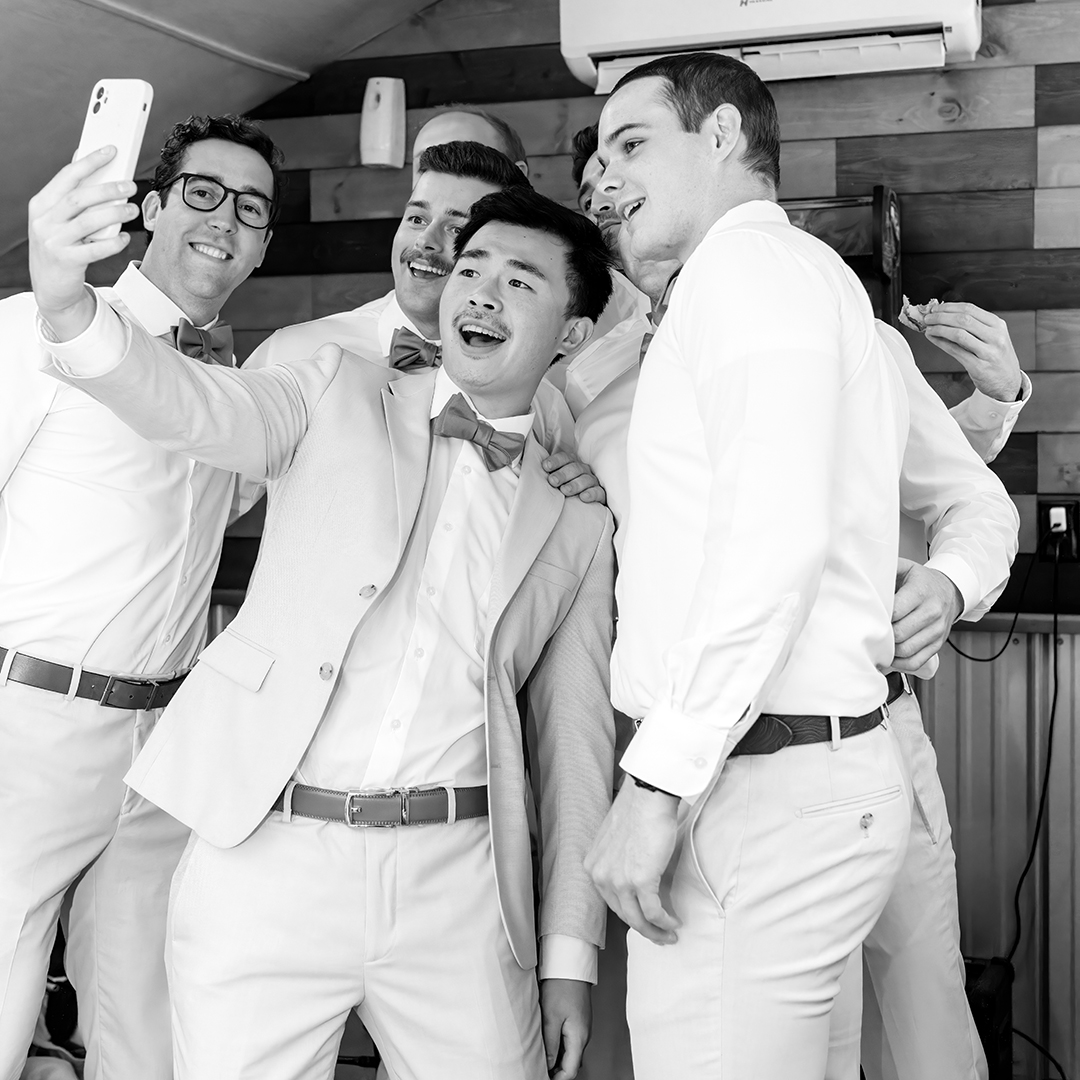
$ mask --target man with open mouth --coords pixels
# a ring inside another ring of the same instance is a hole
[[[333,342],[374,362],[388,363],[400,370],[414,370],[439,363],[439,301],[453,263],[453,244],[468,220],[469,207],[482,196],[500,190],[531,186],[522,171],[498,150],[471,141],[432,145],[421,153],[416,182],[391,245],[391,266],[395,288],[388,294],[352,310],[281,329],[256,349],[245,365],[249,370],[312,353],[321,345]],[[577,494],[589,501],[603,498],[602,488],[565,453],[573,447],[573,419],[559,390],[545,379],[538,385],[535,418],[538,439],[554,456],[548,463],[552,483],[569,496]]]
[[[562,496],[547,480],[530,407],[553,356],[586,341],[610,294],[610,258],[594,225],[524,186],[481,198],[454,241],[456,262],[441,299],[442,366],[409,374],[326,346],[318,356],[250,371],[191,365],[83,289],[82,273],[65,244],[33,253],[42,337],[55,358],[57,377],[78,385],[149,440],[269,484],[269,509],[260,559],[236,620],[208,647],[126,778],[133,788],[194,829],[174,882],[168,950],[178,1080],[292,1080],[331,1073],[346,1016],[357,1005],[394,1078],[573,1078],[589,1033],[589,990],[604,929],[604,906],[584,869],[583,858],[610,802],[613,730],[606,680],[612,621],[611,517],[605,508]],[[526,807],[526,739],[516,695],[528,677],[540,829],[539,925],[534,925],[533,877]],[[58,206],[71,245],[101,223],[102,209],[77,211]]]

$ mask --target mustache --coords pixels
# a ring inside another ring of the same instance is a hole
[[[448,274],[452,271],[454,263],[448,260],[422,252],[415,248],[406,250],[400,257],[400,262],[403,264],[413,261],[422,261],[440,270],[444,271]]]

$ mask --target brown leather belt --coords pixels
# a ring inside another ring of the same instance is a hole
[[[422,788],[405,788],[371,791],[339,791],[294,784],[291,788],[290,808],[292,814],[320,820],[345,823],[351,827],[387,827],[444,823],[487,816],[488,811],[487,786],[452,788],[455,806],[451,808],[448,790],[444,787]],[[283,812],[289,787],[278,798],[271,810]]]
[[[802,745],[830,741],[832,737],[831,717],[825,716],[810,716],[762,714],[750,727],[728,756],[772,754],[789,745]],[[905,676],[898,672],[889,672],[888,677],[888,694],[886,704],[858,717],[838,717],[840,738],[847,738],[868,732],[880,724],[887,714],[887,706],[906,692],[911,692]]]
[[[187,676],[187,672],[162,678],[133,678],[101,674],[83,670],[80,675],[75,697],[92,700],[105,707],[136,710],[145,710],[163,707],[169,703]],[[64,695],[69,694],[73,673],[72,668],[16,652],[12,660],[8,675],[8,680]],[[10,650],[0,647],[0,666]]]

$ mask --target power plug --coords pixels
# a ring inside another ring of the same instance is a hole
[[[1043,538],[1049,532],[1049,537],[1042,546],[1039,555],[1040,561],[1053,562],[1055,558],[1055,546],[1057,550],[1057,561],[1062,562],[1080,562],[1080,542],[1078,538],[1078,522],[1080,518],[1080,500],[1040,498],[1037,505],[1038,513],[1038,535]]]

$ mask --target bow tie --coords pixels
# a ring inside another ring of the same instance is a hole
[[[407,372],[413,372],[437,366],[440,361],[441,347],[437,344],[426,340],[405,327],[401,327],[394,331],[391,342],[389,356],[391,366],[395,369]]]
[[[478,446],[489,471],[495,471],[511,464],[523,450],[526,437],[520,434],[499,431],[485,421],[480,420],[461,394],[457,393],[451,397],[433,422],[433,431],[435,435],[469,441]]]
[[[681,268],[673,273],[665,289],[663,296],[659,303],[655,305],[650,317],[650,328],[643,337],[639,353],[639,364],[644,360],[649,346],[667,311],[675,282],[679,275]]]
[[[231,327],[227,324],[219,323],[209,330],[198,329],[186,319],[181,317],[177,326],[162,337],[184,355],[205,362],[217,363],[226,366],[233,366],[233,336]]]

